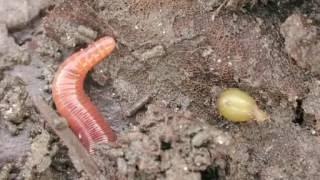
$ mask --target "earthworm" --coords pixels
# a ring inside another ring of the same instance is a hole
[[[98,143],[104,143],[113,142],[116,140],[116,136],[109,124],[93,103],[91,102],[89,97],[85,94],[84,87],[84,83],[87,73],[96,65],[106,58],[112,52],[116,45],[114,39],[110,37],[103,37],[90,45],[86,48],[75,53],[65,60],[59,68],[55,75],[52,86],[52,93],[54,102],[60,115],[68,121],[69,126],[76,135],[87,150],[91,153],[93,152],[94,145]]]

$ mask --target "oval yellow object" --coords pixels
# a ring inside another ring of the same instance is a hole
[[[254,120],[262,121],[266,119],[267,115],[257,107],[257,105],[254,99],[248,94],[247,93],[236,88],[230,88],[222,92],[218,99],[217,106],[218,104],[218,110],[221,115],[226,119],[230,121],[237,122],[243,122],[256,119]]]

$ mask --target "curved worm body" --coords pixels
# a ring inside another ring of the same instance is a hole
[[[64,61],[58,70],[53,81],[52,90],[53,99],[57,108],[57,111],[67,120],[70,127],[75,134],[76,134],[80,141],[91,154],[93,151],[93,145],[97,143],[102,143],[113,142],[116,140],[116,136],[108,123],[103,116],[85,93],[84,88],[84,81],[87,74],[93,67],[109,55],[115,47],[115,42],[113,38],[109,37],[103,37],[87,47],[75,53]]]

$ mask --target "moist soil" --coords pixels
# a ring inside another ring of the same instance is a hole
[[[68,153],[68,148],[63,142],[64,137],[57,136],[37,108],[37,104],[32,100],[33,96],[41,97],[54,112],[55,107],[51,94],[51,84],[57,68],[70,55],[103,36],[113,36],[117,42],[117,47],[111,56],[96,66],[88,75],[85,85],[86,93],[110,123],[118,136],[117,146],[99,145],[91,156],[102,174],[102,179],[176,180],[249,179],[320,179],[320,65],[320,1],[281,0],[183,0],[179,1],[161,0],[55,0],[16,0],[10,1],[0,0],[0,179],[91,179],[85,172],[79,172]],[[232,123],[222,118],[217,111],[216,100],[222,90],[230,87],[237,87],[251,94],[261,108],[269,114],[270,119],[263,122]]]

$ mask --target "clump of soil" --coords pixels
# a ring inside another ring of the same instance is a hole
[[[140,122],[139,127],[134,127],[128,132],[122,135],[118,141],[117,147],[113,148],[106,146],[98,147],[96,154],[96,159],[104,169],[107,179],[135,179],[139,178],[148,179],[169,179],[167,180],[181,179],[200,180],[204,178],[212,179],[225,176],[228,172],[228,155],[232,141],[231,136],[206,123],[205,121],[194,116],[189,112],[174,112],[163,105],[150,105],[145,115]]]
[[[18,134],[19,129],[23,129],[24,124],[23,122],[29,118],[31,114],[30,115],[30,110],[32,107],[30,100],[23,84],[18,78],[12,78],[7,77],[7,78],[0,82],[0,88],[1,86],[0,93],[1,100],[0,102],[1,106],[0,111],[2,112],[1,115],[2,123],[6,124],[12,135],[13,134]]]
[[[301,14],[293,14],[287,18],[285,22],[281,26],[281,32],[285,39],[285,46],[286,50],[291,57],[295,60],[300,67],[305,68],[309,68],[312,73],[319,74],[320,72],[319,68],[320,59],[319,54],[320,56],[320,31],[317,26],[312,25],[312,20],[302,16]]]
[[[5,24],[0,24],[0,53],[1,57],[0,68],[0,79],[2,79],[2,75],[3,71],[12,68],[14,65],[19,64],[26,64],[30,63],[31,58],[30,60],[29,54],[25,51],[25,49],[16,44],[14,38],[12,37],[8,34],[8,30]]]
[[[31,20],[37,17],[41,10],[47,7],[52,3],[48,0],[31,0],[13,1],[9,1],[1,0],[0,3],[2,5],[0,8],[0,14],[1,12],[0,20],[1,24],[5,24],[8,28],[22,28],[22,27],[27,25]],[[58,1],[54,2],[58,4]]]

